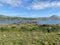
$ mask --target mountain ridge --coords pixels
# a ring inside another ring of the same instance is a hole
[[[53,15],[49,17],[44,17],[32,18],[20,17],[14,17],[10,16],[0,15],[0,20],[17,20],[15,19],[20,20],[20,19],[25,20],[60,20],[60,16],[57,15]]]

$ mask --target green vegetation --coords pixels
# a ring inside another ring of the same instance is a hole
[[[0,45],[60,45],[60,24],[56,24],[55,26],[55,24],[51,25],[40,25],[33,23],[19,23],[15,24],[3,25],[0,25]]]

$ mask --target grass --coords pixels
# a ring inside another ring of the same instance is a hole
[[[59,24],[53,25],[40,25],[36,24],[24,23],[19,23],[17,24],[4,25],[0,25],[0,45],[60,45],[60,28]]]

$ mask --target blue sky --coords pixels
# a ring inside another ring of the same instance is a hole
[[[48,17],[52,15],[59,15],[60,17],[60,0],[0,0],[0,14],[7,15],[8,16],[12,16],[25,17]]]

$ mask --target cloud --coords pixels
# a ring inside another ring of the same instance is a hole
[[[16,7],[20,5],[21,5],[22,1],[21,3],[22,0],[0,0],[1,3],[5,4],[9,4],[11,6]]]
[[[39,10],[48,8],[55,7],[60,7],[60,1],[54,0],[55,1],[49,0],[0,0],[0,2],[3,4],[0,4],[0,6],[2,6],[6,4],[10,5],[8,6],[17,7],[21,7],[26,9]]]
[[[4,5],[8,5],[14,7],[20,7],[26,5],[23,3],[27,3],[27,5],[30,0],[0,0],[0,2]]]
[[[56,1],[50,2],[51,1],[40,2],[36,0],[33,2],[32,1],[32,5],[25,7],[28,9],[38,10],[43,9],[54,7],[60,7],[60,2]]]
[[[4,6],[2,5],[4,4],[0,4],[0,7]]]

